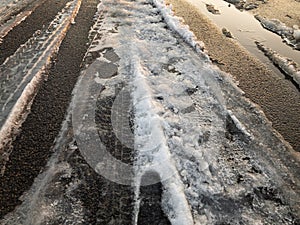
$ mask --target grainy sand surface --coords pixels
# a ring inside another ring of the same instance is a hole
[[[264,4],[261,3],[261,1],[257,0],[252,0],[249,2],[260,2],[259,6],[258,8],[251,11],[255,14],[259,14],[269,19],[274,19],[272,18],[278,19],[282,22],[291,27],[294,25],[298,25],[300,28],[300,1],[292,0],[268,0],[268,2]]]
[[[249,53],[234,40],[225,37],[219,29],[206,17],[198,10],[184,0],[167,0],[169,4],[172,4],[175,14],[183,18],[186,24],[188,24],[198,39],[204,42],[210,56],[213,60],[217,62],[220,69],[232,75],[239,83],[239,87],[245,92],[246,96],[261,107],[270,121],[272,122],[275,129],[283,136],[285,140],[289,142],[296,151],[300,151],[300,128],[299,124],[300,118],[300,96],[299,92],[291,82],[277,75],[271,71],[262,63]],[[278,4],[281,2],[284,8],[288,1],[282,0],[272,0]],[[264,7],[268,8],[266,3]],[[288,0],[292,2],[296,0]],[[296,4],[300,4],[298,1]]]

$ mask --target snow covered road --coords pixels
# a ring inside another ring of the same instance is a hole
[[[10,20],[13,21],[15,18],[11,18],[14,17],[18,18],[18,14],[24,14],[19,12],[23,11],[27,11],[23,9],[25,8],[26,10],[26,7],[35,5],[35,4],[40,1],[36,0],[22,0],[24,1],[16,0],[2,0],[0,3],[0,25],[2,25],[6,23]],[[26,15],[25,13],[24,16]]]
[[[60,12],[46,30],[39,30],[22,46],[0,66],[0,74],[2,75],[0,79],[0,92],[1,90],[0,106],[1,110],[0,123],[1,128],[0,133],[0,137],[2,141],[0,145],[1,150],[11,137],[21,125],[30,104],[33,99],[41,81],[44,79],[43,74],[44,70],[48,67],[51,61],[51,57],[56,53],[61,43],[65,36],[69,26],[78,12],[81,2],[80,0],[76,0],[68,3],[61,13]]]
[[[299,159],[292,149],[272,127],[258,107],[245,98],[242,91],[237,88],[230,75],[222,72],[212,64],[203,49],[203,44],[195,40],[193,34],[172,14],[171,9],[159,0],[136,1],[120,0],[103,0],[98,6],[95,23],[89,32],[90,45],[82,63],[83,68],[73,93],[73,98],[59,134],[52,149],[53,153],[46,167],[35,180],[32,187],[19,199],[23,202],[2,220],[1,224],[168,224],[174,225],[205,224],[296,224],[299,220]]]

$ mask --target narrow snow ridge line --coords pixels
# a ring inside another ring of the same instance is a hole
[[[32,12],[32,10],[27,10],[23,12],[22,12],[16,16],[16,17],[11,20],[10,20],[5,24],[1,26],[0,27],[0,45],[2,42],[4,37],[15,27],[25,20]]]
[[[137,54],[133,54],[134,57],[131,64],[132,66],[134,78],[133,79],[133,101],[135,113],[135,148],[137,152],[137,158],[136,167],[137,170],[136,183],[138,187],[140,184],[140,180],[143,174],[148,171],[156,171],[160,176],[164,189],[162,198],[163,200],[162,207],[167,206],[171,208],[171,212],[165,212],[173,225],[179,225],[183,224],[188,225],[193,224],[193,221],[190,209],[184,193],[183,185],[168,148],[162,124],[163,122],[157,113],[161,109],[152,102],[152,94],[149,86],[146,80],[147,71],[142,66]],[[148,185],[158,181],[149,180],[149,183],[141,185]],[[138,210],[139,206],[134,209]],[[137,199],[138,194],[136,194]]]
[[[34,99],[38,86],[43,79],[43,72],[50,63],[51,58],[58,50],[60,45],[66,34],[69,27],[79,10],[82,0],[74,0],[73,2],[69,2],[64,10],[58,14],[56,18],[45,32],[46,39],[41,46],[37,45],[44,51],[37,52],[37,59],[30,69],[26,70],[28,65],[19,64],[21,68],[17,68],[20,73],[19,75],[22,79],[15,89],[12,92],[1,107],[2,113],[8,116],[5,120],[5,117],[0,120],[0,124],[3,124],[0,131],[0,138],[2,141],[0,144],[0,152],[8,144],[12,137],[17,131],[26,117],[26,112],[30,111],[30,103]],[[6,60],[4,64],[8,64],[14,60],[14,56],[20,54],[16,52],[13,56]],[[8,108],[7,105],[12,99],[17,99],[16,103],[12,103]],[[5,88],[6,80],[0,85]],[[13,74],[15,68],[12,69],[8,68],[8,69]],[[23,45],[19,51],[24,52]],[[28,42],[33,42],[35,38],[34,36],[32,41],[31,38]],[[48,33],[52,34],[47,38]],[[28,70],[25,75],[22,73]],[[8,77],[9,77],[9,74],[4,74]],[[42,35],[40,39],[43,39]],[[13,78],[15,75],[11,75]]]
[[[25,8],[27,9],[21,12],[17,15],[10,19],[6,22],[5,23],[0,25],[0,44],[1,44],[4,37],[15,27],[24,21],[27,17],[31,15],[34,10],[40,5],[40,1],[35,0],[35,1],[27,3],[31,6]],[[1,17],[0,19],[1,21]]]
[[[253,139],[251,134],[247,131],[246,127],[241,123],[233,113],[231,110],[227,110],[228,116],[230,116],[231,119],[237,129],[245,135],[246,135],[247,138],[252,139]]]
[[[204,43],[202,41],[198,41],[196,37],[193,32],[189,29],[188,25],[183,25],[181,21],[182,19],[174,15],[174,14],[171,7],[167,7],[163,0],[153,0],[153,2],[160,12],[166,22],[166,23],[171,29],[172,30],[176,32],[192,47],[193,47],[196,52],[202,57],[207,60],[209,60],[209,58],[207,54],[205,54],[205,50],[204,52],[205,47]]]
[[[9,0],[10,1],[1,0],[0,5],[0,24],[4,23],[8,20],[9,20],[12,15],[16,12],[23,9],[28,5],[34,2],[38,2],[38,0],[21,0],[23,1]]]
[[[257,41],[255,42],[258,48],[259,49],[272,61],[274,65],[280,68],[286,75],[290,77],[297,83],[299,88],[300,88],[300,66],[295,62],[293,60],[282,56],[276,52],[260,43],[260,42]]]

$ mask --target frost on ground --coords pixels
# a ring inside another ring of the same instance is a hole
[[[223,73],[209,61],[208,57],[187,27],[181,25],[179,18],[172,16],[171,9],[159,0],[150,1],[102,0],[98,9],[97,20],[90,33],[91,44],[83,63],[85,68],[74,92],[74,97],[68,116],[56,145],[54,154],[46,171],[38,177],[31,190],[25,195],[23,204],[5,218],[4,224],[31,224],[29,218],[37,224],[139,224],[140,211],[144,212],[143,197],[143,186],[161,182],[161,190],[153,193],[161,196],[159,204],[162,211],[171,224],[297,224],[299,220],[299,160],[291,148],[271,126],[257,106],[247,100],[236,86],[228,74]],[[149,212],[145,219],[151,225],[157,215]],[[159,175],[141,181],[145,175],[154,173]],[[68,210],[68,218],[63,216]]]

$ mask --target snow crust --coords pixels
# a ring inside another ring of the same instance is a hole
[[[163,184],[162,207],[172,224],[195,224],[192,207],[198,204],[200,192],[204,191],[201,181],[205,181],[211,177],[209,170],[210,165],[217,164],[216,157],[221,141],[218,137],[224,133],[226,106],[223,94],[218,85],[221,80],[218,69],[214,68],[208,61],[208,57],[200,48],[192,33],[180,22],[179,18],[173,17],[170,8],[166,7],[162,1],[153,2],[156,7],[152,7],[150,0],[147,5],[141,1],[134,2],[106,0],[101,2],[98,9],[106,13],[101,17],[102,23],[95,29],[102,36],[99,40],[96,35],[88,52],[92,53],[99,52],[99,56],[92,65],[98,62],[114,63],[102,57],[108,48],[114,49],[121,61],[115,63],[119,68],[118,75],[109,79],[101,79],[96,71],[91,75],[95,77],[89,81],[105,86],[100,96],[115,96],[117,83],[125,83],[125,87],[131,93],[134,116],[134,148],[136,156],[132,183],[135,187],[135,222],[139,209],[139,191],[141,183],[141,178],[147,171],[154,171],[158,173]],[[207,192],[219,192],[221,187],[210,188],[205,186]],[[79,96],[86,95],[86,87],[77,90]],[[96,166],[96,171],[103,175],[104,167],[101,163],[102,170]],[[186,188],[185,183],[192,183],[191,188]],[[171,29],[166,29],[163,18]],[[178,38],[174,33],[179,33],[183,39]],[[87,105],[80,108],[93,108]],[[124,170],[119,173],[124,175]],[[103,176],[107,177],[106,171]],[[98,157],[94,155],[94,159]]]
[[[158,9],[159,9],[167,24],[171,29],[175,31],[188,43],[194,48],[196,52],[201,53],[202,56],[208,60],[209,59],[207,55],[203,53],[205,46],[203,42],[198,40],[197,39],[194,34],[194,33],[190,31],[188,26],[187,25],[183,25],[182,20],[182,18],[176,17],[173,12],[172,10],[172,6],[170,4],[169,8],[162,0],[153,0],[153,2]]]
[[[144,173],[148,171],[156,171],[162,179],[165,190],[164,198],[166,202],[163,204],[166,204],[172,215],[168,215],[172,223],[177,225],[184,224],[193,224],[193,221],[187,201],[184,194],[184,189],[171,156],[170,151],[167,145],[162,124],[163,122],[161,118],[157,115],[159,109],[152,100],[152,94],[145,79],[147,75],[140,66],[141,64],[137,58],[133,63],[134,72],[133,73],[134,79],[133,83],[135,91],[133,93],[133,101],[136,113],[135,118],[136,129],[135,130],[135,149],[137,150],[136,175],[136,183],[138,183]],[[155,184],[157,181],[153,181]],[[151,185],[146,183],[145,185]]]
[[[244,100],[242,91],[238,89],[230,78],[210,63],[207,56],[186,26],[182,25],[179,18],[173,16],[171,9],[158,0],[151,1],[102,0],[98,7],[97,19],[90,33],[91,45],[84,59],[92,60],[83,71],[74,91],[74,97],[55,149],[64,150],[67,141],[69,151],[79,148],[81,154],[91,168],[104,177],[120,184],[133,185],[135,192],[135,203],[133,215],[133,224],[137,224],[140,202],[140,187],[144,185],[161,182],[163,189],[161,206],[172,225],[207,224],[229,221],[233,224],[262,224],[265,218],[266,209],[279,215],[290,220],[290,212],[276,202],[261,199],[252,193],[254,188],[273,186],[270,178],[279,180],[275,170],[263,171],[257,159],[251,160],[255,153],[270,154],[269,148],[275,144],[281,146],[273,137],[272,131],[254,105]],[[45,201],[45,195],[50,185],[57,185],[50,180],[55,176],[70,178],[72,170],[67,162],[58,162],[59,156],[55,154],[49,163],[47,171],[38,177],[30,191],[24,198],[24,202],[15,213],[21,217],[12,221],[41,224],[65,214],[64,208],[66,200],[62,197]],[[135,160],[133,165],[124,164],[105,151],[105,147],[99,137],[99,131],[95,122],[95,110],[97,99],[115,99],[109,120],[119,120],[111,123],[117,137],[126,147],[133,148]],[[84,210],[82,202],[76,199],[69,206],[75,214],[70,216],[70,224],[83,224]],[[110,77],[102,76],[107,64],[117,66],[118,72]],[[142,176],[153,171],[159,174],[159,180],[150,179],[146,183],[142,183]],[[122,118],[133,120],[132,127],[117,127]],[[76,178],[68,188],[67,193],[77,189],[82,180]],[[126,140],[127,136],[118,135],[121,128],[127,131],[132,130],[131,141]],[[65,139],[67,133],[74,134],[77,146]],[[252,119],[263,121],[253,126]],[[249,195],[253,200],[253,205],[247,202]],[[264,132],[272,137],[260,137]],[[124,108],[131,108],[127,113],[122,112]],[[107,57],[108,52],[116,56]],[[246,142],[256,140],[248,146]],[[68,124],[72,118],[72,127]],[[244,172],[243,177],[237,176]],[[262,214],[257,213],[262,208]],[[269,221],[265,224],[275,224]],[[254,132],[258,133],[254,139]]]

